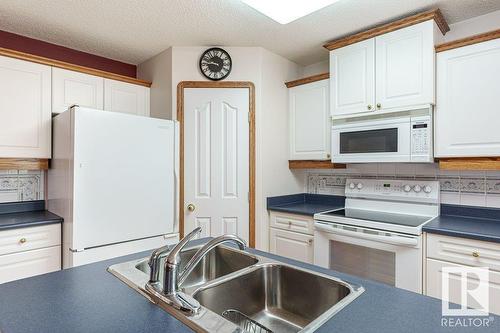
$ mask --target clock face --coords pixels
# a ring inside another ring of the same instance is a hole
[[[217,81],[223,79],[228,76],[231,71],[232,63],[231,58],[228,53],[224,50],[220,48],[212,48],[205,51],[201,57],[199,64],[201,72],[205,75],[208,79]]]

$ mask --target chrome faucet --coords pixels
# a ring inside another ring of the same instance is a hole
[[[190,240],[200,233],[202,229],[199,226],[186,236],[170,251],[170,247],[166,246],[158,249],[153,252],[149,260],[150,272],[150,280],[146,285],[146,289],[162,299],[175,308],[190,314],[196,314],[201,307],[198,301],[186,294],[179,291],[179,287],[195,267],[203,258],[210,251],[221,243],[230,241],[236,243],[242,251],[246,246],[245,241],[234,235],[222,235],[211,240],[199,249],[182,270],[179,272],[180,262],[181,264],[180,252]],[[164,271],[163,288],[161,288],[159,278],[159,269],[160,259],[166,255],[168,253],[164,266]]]

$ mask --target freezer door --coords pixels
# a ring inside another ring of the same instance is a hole
[[[174,122],[170,121],[84,108],[73,108],[73,117],[74,159],[73,248],[78,250],[171,233],[174,231],[175,178],[174,173],[175,155],[175,129]]]

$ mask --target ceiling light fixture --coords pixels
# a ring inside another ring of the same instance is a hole
[[[314,12],[340,0],[240,0],[265,15],[281,24],[286,24]]]

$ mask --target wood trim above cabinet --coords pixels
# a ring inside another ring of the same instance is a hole
[[[329,73],[322,73],[320,74],[319,74],[303,78],[291,81],[285,82],[286,87],[289,88],[310,83],[327,79],[330,77]]]
[[[500,29],[496,29],[498,30],[490,31],[485,33],[479,34],[449,42],[437,45],[435,48],[436,52],[441,52],[465,46],[483,42],[491,40],[500,38]]]
[[[500,157],[465,157],[461,158],[439,158],[439,168],[443,170],[500,170]]]
[[[0,158],[0,170],[48,170],[48,159],[39,159],[17,158]]]
[[[122,75],[113,73],[91,68],[73,64],[61,61],[17,51],[4,48],[0,48],[0,56],[4,56],[32,62],[50,66],[69,70],[105,78],[129,83],[143,86],[147,87],[151,87],[151,82],[146,81],[137,79]]]
[[[440,10],[437,8],[410,16],[385,24],[376,27],[368,30],[334,40],[324,44],[324,47],[330,51],[336,49],[372,38],[384,34],[423,22],[433,19],[436,23],[443,35],[450,30],[450,29]]]
[[[333,163],[329,160],[289,160],[289,169],[345,169],[346,165],[345,164]]]

